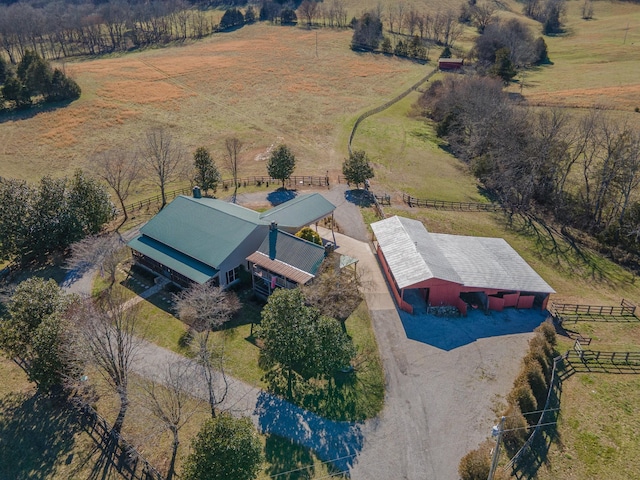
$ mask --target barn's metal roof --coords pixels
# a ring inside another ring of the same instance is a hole
[[[336,207],[321,195],[317,193],[301,195],[260,214],[260,220],[268,222],[274,221],[282,228],[293,228],[298,229],[315,222],[329,215],[334,211]]]
[[[545,293],[556,293],[511,246],[503,238],[496,238],[461,236],[431,233],[431,237],[458,274],[465,286]]]
[[[555,293],[553,289],[531,268],[505,240],[497,238],[472,237],[429,233],[420,221],[395,216],[372,224],[372,229],[399,288],[406,288],[421,282],[435,278],[472,287],[523,291],[545,293]]]

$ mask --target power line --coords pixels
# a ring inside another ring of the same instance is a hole
[[[549,422],[547,423],[539,424],[535,425],[522,427],[518,427],[510,429],[503,430],[503,432],[507,432],[525,429],[526,430],[533,429],[544,426],[552,425],[556,425],[558,423],[556,422]]]
[[[315,467],[320,465],[324,465],[328,463],[332,463],[341,460],[354,457],[359,453],[354,453],[352,454],[340,457],[330,460],[324,461],[317,463],[310,464],[306,466],[278,473],[269,477],[272,478],[276,478],[280,476],[304,470]],[[345,472],[341,472],[341,474],[343,473]]]
[[[530,415],[538,413],[542,413],[547,412],[560,410],[560,408],[552,408],[550,409],[546,409],[528,412],[524,413],[525,412],[521,412],[522,416]],[[512,415],[508,416],[505,416],[505,418],[516,418],[519,416],[517,415]]]

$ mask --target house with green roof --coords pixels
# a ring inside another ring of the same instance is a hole
[[[211,198],[179,196],[142,227],[139,235],[128,243],[134,258],[141,265],[165,276],[178,285],[185,286],[195,283],[213,282],[225,287],[238,281],[241,268],[248,269],[247,257],[256,252],[268,236],[270,226],[276,219],[283,222],[287,230],[296,231],[325,217],[333,214],[334,206],[319,194],[302,195],[262,213],[234,204]]]

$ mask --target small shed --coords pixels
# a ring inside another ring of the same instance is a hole
[[[454,58],[439,58],[438,63],[438,69],[442,71],[449,71],[461,69],[464,65],[464,59]]]
[[[489,310],[501,310],[507,307],[528,308],[546,308],[549,296],[554,291],[504,239],[429,233],[421,222],[406,218],[396,216],[371,224],[376,240],[377,253],[399,307],[413,314],[413,305],[407,301],[408,297],[419,298],[429,306],[454,306],[464,315],[469,306]]]

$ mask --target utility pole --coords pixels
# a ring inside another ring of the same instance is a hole
[[[502,435],[504,428],[505,419],[506,417],[502,416],[499,426],[497,426],[497,433],[494,426],[494,430],[491,435],[497,436],[496,445],[494,449],[490,471],[487,480],[493,480],[494,478],[495,471],[497,467],[501,442]]]

